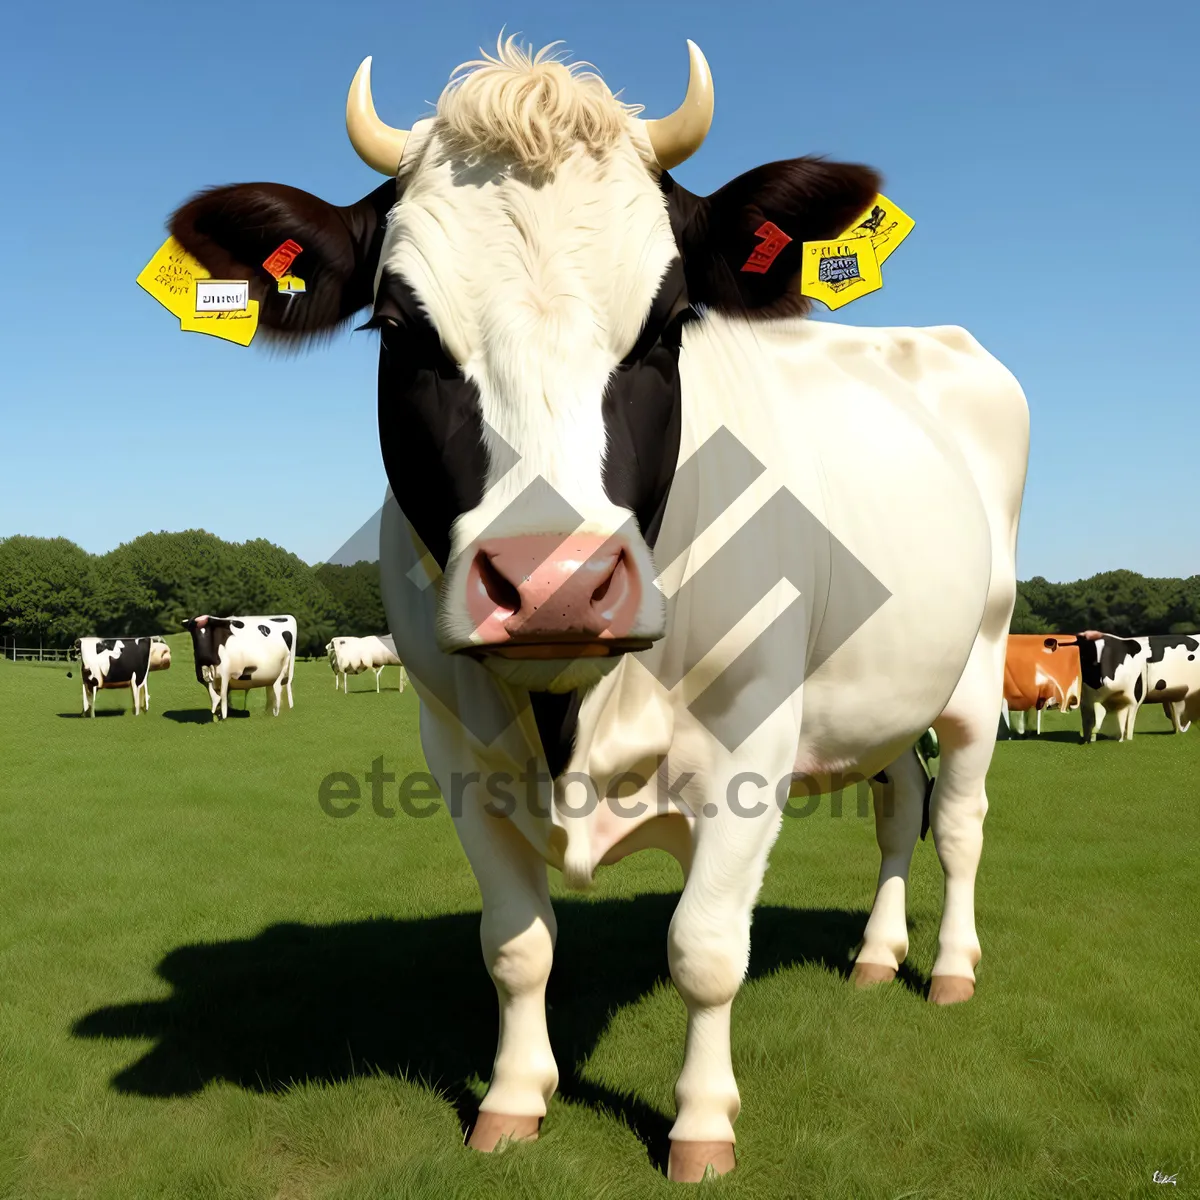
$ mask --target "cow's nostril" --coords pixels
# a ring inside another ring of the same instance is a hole
[[[486,552],[481,550],[477,555],[476,562],[481,584],[488,598],[497,608],[511,614],[520,611],[522,602],[517,588],[499,572]]]
[[[627,571],[624,550],[618,555],[611,571],[608,572],[603,580],[594,590],[591,597],[591,603],[593,607],[601,607],[610,596],[614,600],[619,600],[623,594]]]

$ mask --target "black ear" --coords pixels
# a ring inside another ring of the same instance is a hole
[[[833,163],[814,157],[803,157],[764,165],[742,174],[705,199],[690,195],[664,173],[663,184],[685,267],[690,302],[723,311],[756,316],[802,315],[811,303],[798,292],[803,242],[836,237],[867,211],[882,185],[882,177],[869,166]],[[748,265],[762,267],[762,255],[756,264],[751,258],[765,241],[759,232],[768,222],[790,238],[762,270],[743,270]]]
[[[206,189],[177,210],[169,222],[170,233],[217,279],[249,280],[251,297],[259,302],[259,331],[274,340],[293,343],[334,331],[370,302],[387,216],[397,197],[394,179],[351,206],[336,207],[300,189],[263,182]],[[290,296],[279,291],[276,275],[264,265],[285,243],[292,244],[272,263],[275,273],[283,270],[304,280],[305,291]]]

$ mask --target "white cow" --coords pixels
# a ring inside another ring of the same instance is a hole
[[[279,715],[282,693],[286,689],[288,708],[293,708],[292,684],[297,640],[297,622],[291,615],[214,617],[203,615],[181,622],[192,635],[197,680],[207,686],[214,716],[220,709],[221,719],[228,718],[228,691],[264,688],[266,708],[275,716]]]
[[[738,1092],[730,1058],[730,1008],[748,964],[752,912],[793,781],[811,792],[884,771],[895,792],[894,817],[875,796],[882,871],[856,969],[860,982],[893,977],[907,950],[905,880],[920,828],[926,778],[912,746],[932,725],[942,750],[929,816],[947,887],[929,998],[947,1004],[972,996],[980,954],[973,900],[1015,581],[1015,546],[1028,449],[1028,407],[1015,378],[963,329],[867,329],[804,321],[799,279],[805,254],[839,287],[862,277],[859,248],[836,241],[875,201],[882,181],[870,168],[801,158],[755,168],[706,198],[687,192],[667,172],[701,145],[714,111],[711,76],[695,45],[687,100],[673,115],[644,121],[601,81],[507,44],[459,77],[412,132],[383,125],[371,104],[368,60],[352,83],[346,123],[358,154],[388,178],[374,193],[345,208],[272,184],[242,184],[202,192],[173,215],[171,231],[217,277],[251,279],[266,337],[321,336],[372,298],[381,341],[378,406],[382,452],[390,483],[381,526],[381,583],[389,624],[421,702],[421,741],[481,890],[481,944],[500,1004],[499,1046],[470,1145],[482,1150],[536,1133],[559,1078],[546,1027],[545,997],[556,933],[546,866],[586,889],[598,868],[642,847],[664,847],[680,860],[686,880],[668,935],[668,964],[689,1016],[668,1174],[682,1181],[733,1168]],[[288,237],[304,247],[315,281],[299,310],[282,306],[255,257]]]
[[[366,670],[374,670],[377,694],[380,690],[379,681],[382,670],[390,664],[400,667],[399,692],[403,692],[407,682],[407,676],[402,663],[395,651],[394,641],[390,634],[385,636],[349,637],[334,638],[325,648],[335,677],[335,691],[339,686],[348,693],[348,675],[357,675]]]
[[[83,713],[94,717],[96,696],[99,690],[131,688],[134,714],[139,715],[142,708],[149,712],[148,673],[169,668],[171,664],[170,649],[159,637],[121,638],[82,637],[75,641],[75,651],[81,662]]]

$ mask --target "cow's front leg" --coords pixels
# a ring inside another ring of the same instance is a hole
[[[1138,703],[1130,703],[1118,713],[1119,741],[1132,741],[1134,736],[1137,715],[1139,708]]]
[[[140,685],[135,674],[131,680],[131,686],[133,706],[133,712],[135,716],[140,715],[141,707],[140,702],[141,696]]]
[[[1026,733],[1026,713],[1023,709],[1011,712],[1011,731],[1016,735],[1023,738]]]
[[[859,988],[892,980],[907,954],[906,892],[911,861],[920,832],[927,779],[914,751],[908,751],[885,769],[886,783],[878,779],[871,780],[877,839],[882,858],[875,899],[864,933],[863,944],[856,957],[852,978]]]
[[[546,1026],[545,993],[552,963],[556,926],[549,894],[545,863],[507,818],[491,816],[467,799],[455,824],[480,888],[482,904],[480,935],[485,964],[495,986],[500,1009],[498,1044],[489,1087],[467,1144],[480,1151],[491,1151],[505,1138],[524,1139],[536,1137],[549,1100],[558,1085],[558,1073]]]
[[[1081,717],[1082,735],[1084,743],[1094,743],[1101,729],[1107,713],[1105,705],[1101,702],[1096,702],[1091,704],[1081,703]]]
[[[731,776],[730,789],[713,793],[695,822],[693,861],[669,931],[668,956],[672,977],[688,1011],[684,1064],[676,1085],[677,1118],[670,1132],[669,1179],[681,1182],[700,1182],[710,1167],[719,1175],[735,1168],[733,1123],[741,1107],[731,1061],[730,1028],[732,1003],[749,963],[751,912],[762,881],[769,849],[779,828],[781,810],[770,787],[755,791],[756,781],[747,780],[739,789]]]

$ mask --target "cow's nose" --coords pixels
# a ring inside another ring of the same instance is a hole
[[[623,538],[594,535],[527,535],[490,539],[478,545],[467,578],[467,610],[474,625],[479,645],[501,647],[577,644],[576,652],[585,652],[586,644],[624,638],[634,626],[641,599],[641,583],[633,555]]]

